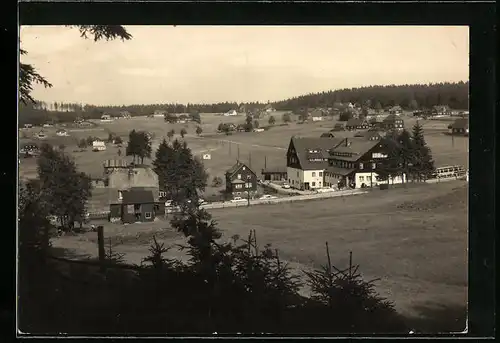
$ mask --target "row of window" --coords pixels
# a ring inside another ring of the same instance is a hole
[[[252,184],[251,182],[247,182],[246,184],[245,182],[245,188],[252,188]],[[243,188],[243,184],[236,184],[235,187],[237,189],[241,189]]]
[[[356,164],[352,162],[340,161],[335,160],[331,162],[331,166],[334,166],[342,168],[347,168],[351,169],[356,167],[355,166]],[[359,163],[359,169],[361,170],[365,169],[365,164],[363,163]],[[371,163],[371,167],[372,169],[376,169],[376,163]]]

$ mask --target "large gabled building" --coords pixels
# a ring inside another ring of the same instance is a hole
[[[324,171],[328,164],[329,150],[341,143],[342,139],[338,138],[318,137],[292,137],[287,152],[287,172],[288,182],[292,188],[307,190],[324,187]]]
[[[383,160],[387,158],[394,142],[376,135],[367,134],[360,137],[346,138],[306,138],[292,137],[287,153],[287,173],[288,181],[291,187],[302,190],[310,190],[327,187],[345,187],[358,188],[375,186],[380,183],[377,172]],[[399,183],[403,181],[399,178],[395,178],[392,183]]]

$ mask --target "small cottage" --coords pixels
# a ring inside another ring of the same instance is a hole
[[[96,140],[92,142],[92,151],[96,152],[101,151],[102,151],[106,150],[106,145],[104,141]]]
[[[383,126],[385,130],[403,130],[404,128],[404,121],[396,115],[394,114],[389,114],[383,121]]]
[[[345,131],[345,124],[340,122],[335,124],[333,129],[331,130],[330,131],[330,132],[341,131]]]
[[[140,188],[132,188],[121,193],[119,198],[119,202],[110,204],[110,220],[115,221],[120,220],[124,223],[147,222],[153,221],[157,215],[163,215],[165,212],[164,204],[155,201],[155,197],[152,191]]]
[[[225,175],[226,187],[226,194],[239,195],[249,192],[251,193],[257,191],[257,177],[255,173],[247,166],[245,164],[238,161],[233,167],[226,171]]]
[[[59,136],[67,136],[69,135],[67,131],[63,129],[60,129],[56,131],[56,135]]]
[[[454,135],[461,135],[468,136],[469,132],[469,122],[467,118],[459,118],[452,124],[448,126],[449,130],[449,134],[450,133]]]

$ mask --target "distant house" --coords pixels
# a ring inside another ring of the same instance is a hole
[[[153,221],[157,215],[163,215],[165,211],[164,203],[155,200],[155,196],[151,190],[137,187],[139,188],[132,188],[121,193],[119,201],[110,204],[110,220],[112,221],[121,220],[122,223],[149,222]]]
[[[451,114],[451,110],[449,106],[447,105],[436,105],[438,106],[433,106],[432,111],[431,110],[432,115],[447,115]]]
[[[42,140],[47,138],[46,134],[43,132],[41,131],[35,135],[36,138],[41,139],[42,139]]]
[[[345,123],[337,123],[333,126],[335,127],[331,130],[331,132],[340,131],[345,131]]]
[[[323,121],[324,117],[323,116],[323,112],[320,110],[319,109],[312,111],[310,114],[312,121]]]
[[[401,106],[398,105],[390,107],[388,113],[389,111],[389,114],[399,115],[403,113]]]
[[[349,119],[346,124],[345,126],[347,130],[351,131],[355,130],[359,130],[368,129],[369,127],[369,125],[367,121],[363,119]]]
[[[238,162],[225,172],[226,192],[227,194],[238,195],[247,194],[248,192],[252,193],[257,190],[257,177],[254,171],[244,164],[238,161]]]
[[[236,116],[239,114],[235,111],[237,110],[231,110],[229,111],[225,113],[224,112],[224,116]]]
[[[29,156],[33,156],[38,154],[39,152],[39,148],[37,144],[33,143],[25,143],[20,149],[20,154],[24,154]]]
[[[167,113],[167,111],[163,110],[155,110],[153,113],[153,117],[159,117],[163,118]]]
[[[31,124],[24,124],[24,128],[31,128],[34,126]]]
[[[270,113],[270,112],[274,112],[275,110],[272,105],[268,104],[264,107],[265,112]]]
[[[269,181],[282,181],[287,179],[287,168],[285,167],[275,167],[273,168],[265,168],[261,170],[261,176],[262,174],[264,180]]]
[[[322,133],[320,137],[323,138],[333,138],[335,137],[333,133],[331,132],[324,132],[326,133]]]
[[[107,150],[106,149],[106,145],[104,141],[98,140],[96,140],[92,142],[92,151],[96,152],[101,151]]]
[[[396,115],[394,114],[390,114],[384,119],[382,123],[385,130],[403,130],[404,128],[404,121]]]
[[[211,160],[211,155],[210,153],[206,153],[202,155],[202,159],[205,160]]]
[[[45,128],[49,128],[54,126],[53,125],[49,123],[47,123],[43,124],[44,129]]]
[[[257,128],[253,129],[253,132],[262,132],[266,131],[262,128]]]
[[[356,132],[354,136],[356,138],[364,138],[367,140],[378,140],[382,139],[383,135],[378,131],[358,131],[360,132]]]
[[[130,112],[125,110],[126,111],[120,111],[119,116],[119,118],[128,119],[132,118],[131,117],[131,116]]]
[[[69,135],[67,131],[62,129],[60,129],[56,131],[56,135],[59,136],[67,136]]]
[[[128,168],[129,165],[126,160],[120,159],[109,159],[111,160],[107,160],[103,163],[104,171],[104,175],[108,175],[114,171],[117,170],[121,169]]]
[[[448,126],[449,132],[454,135],[461,135],[468,136],[469,134],[469,122],[467,118],[458,118],[460,119],[456,119],[454,123]]]
[[[108,122],[112,121],[112,119],[110,115],[106,114],[102,115],[100,119],[101,119],[102,122]]]

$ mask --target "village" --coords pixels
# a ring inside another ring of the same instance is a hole
[[[220,175],[224,182],[220,194],[211,196],[203,200],[203,206],[226,201],[235,204],[245,204],[276,203],[291,196],[334,192],[343,190],[385,186],[377,174],[377,163],[389,155],[388,147],[379,143],[388,133],[402,131],[405,127],[405,118],[409,117],[407,121],[439,122],[443,136],[467,137],[469,132],[467,111],[451,111],[448,106],[436,106],[426,114],[418,112],[404,114],[400,106],[388,107],[383,115],[371,109],[361,108],[350,103],[345,105],[351,115],[347,121],[334,120],[334,116],[342,116],[331,109],[308,109],[305,115],[299,114],[295,124],[307,129],[309,123],[314,125],[313,130],[324,127],[316,124],[328,122],[330,129],[314,137],[307,130],[304,136],[291,136],[287,144],[287,150],[282,150],[282,164],[273,163],[268,166],[266,161],[260,170],[251,167],[251,162],[235,156],[235,163]],[[92,182],[101,194],[106,189],[108,203],[88,214],[89,218],[99,219],[107,213],[109,221],[128,223],[152,221],[174,211],[162,194],[157,176],[150,165],[132,165],[118,153],[111,159],[102,159],[98,153],[93,160],[102,164],[101,173],[93,173]],[[55,131],[55,137],[69,137],[71,131],[60,125],[57,129],[47,122],[30,142],[21,144],[20,157],[37,156],[39,143],[45,140],[47,130]],[[85,123],[81,118],[74,121],[74,127],[97,127],[118,124],[122,120],[131,119],[130,113],[122,112],[115,116],[103,115],[100,120]],[[108,148],[121,150],[125,145],[120,136],[104,139],[87,139],[92,152],[102,152]],[[468,178],[465,165],[438,165],[436,172],[431,178]],[[189,114],[172,114],[173,120],[167,118],[167,112],[158,110],[141,121],[159,118],[171,124],[185,124],[193,119]],[[270,106],[266,106],[261,113],[239,113],[234,110],[219,115],[223,121],[225,117],[261,118],[266,115],[270,118],[276,111]],[[245,124],[228,123],[226,131],[219,130],[222,123],[217,126],[216,134],[222,137],[234,137],[233,133],[246,132]],[[270,125],[263,128],[252,128],[251,132],[258,133],[270,130],[277,132],[281,128]],[[406,175],[390,179],[391,184],[404,184]],[[124,205],[134,205],[137,209],[127,216]],[[291,113],[282,113],[284,123],[289,125]],[[208,151],[200,156],[207,163],[212,157]],[[201,139],[208,134],[204,131],[196,138]],[[33,131],[33,124],[24,127]]]

